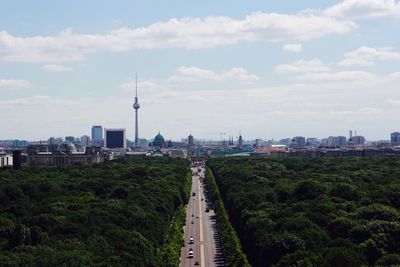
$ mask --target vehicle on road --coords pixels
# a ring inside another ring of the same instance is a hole
[[[201,198],[201,202],[202,201],[205,199]]]
[[[209,212],[210,211],[207,207],[207,209],[205,209],[205,212]]]
[[[188,257],[189,258],[193,258],[194,254],[192,249],[191,251],[189,248]]]
[[[194,221],[192,221],[191,224],[194,224]]]
[[[193,191],[192,196],[195,196],[197,194],[194,192]]]
[[[199,262],[197,261],[195,261],[194,265],[199,265]]]
[[[189,244],[193,244],[194,243],[194,239],[193,236],[190,236],[189,239]]]

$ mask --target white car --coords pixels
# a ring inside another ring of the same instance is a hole
[[[189,244],[193,244],[194,243],[194,239],[193,236],[190,236],[189,239]]]
[[[193,250],[190,248],[188,254],[188,258],[193,258],[194,256]]]

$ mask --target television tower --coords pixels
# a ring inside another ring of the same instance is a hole
[[[138,146],[138,115],[138,111],[140,107],[140,105],[138,101],[137,90],[138,90],[137,85],[137,72],[136,74],[136,84],[135,97],[135,101],[133,105],[133,107],[135,111],[135,146]]]

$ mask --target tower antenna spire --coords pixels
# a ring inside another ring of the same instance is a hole
[[[135,73],[136,79],[136,88],[135,93],[136,91],[135,96],[136,98],[137,96],[138,87],[137,84],[138,86],[137,79],[137,72]]]
[[[138,99],[137,93],[138,89],[137,78],[137,71],[135,74],[136,81],[135,84],[136,84],[135,93],[135,100],[133,106],[133,107],[135,111],[135,146],[138,146],[138,139],[139,141],[138,132],[138,111],[140,107],[140,105]]]

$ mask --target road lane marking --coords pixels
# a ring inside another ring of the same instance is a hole
[[[199,214],[200,230],[200,242],[203,242],[203,234],[202,215],[201,202],[200,197],[201,199],[200,193],[198,198],[199,200]]]
[[[200,265],[201,267],[205,267],[205,263],[204,248],[204,244],[201,244],[200,250],[201,252],[201,258]]]

